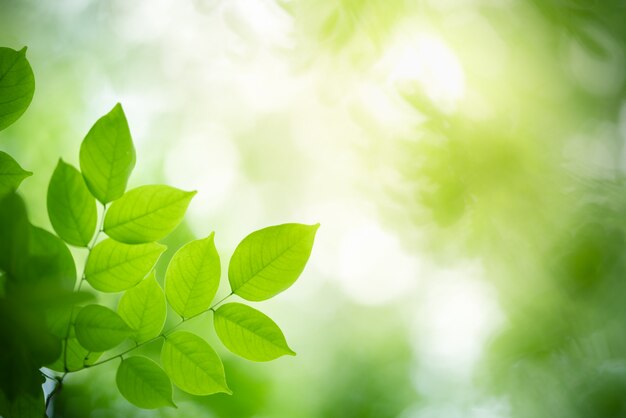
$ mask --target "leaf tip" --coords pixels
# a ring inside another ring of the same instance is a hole
[[[18,53],[24,56],[25,56],[27,50],[27,46],[24,46],[23,48],[18,51]]]

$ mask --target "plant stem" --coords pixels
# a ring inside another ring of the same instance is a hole
[[[161,338],[166,339],[168,335],[174,331],[180,326],[184,323],[190,320],[210,311],[214,311],[215,307],[223,302],[235,293],[232,292],[231,293],[219,301],[215,303],[209,308],[197,314],[187,318],[183,318],[182,321],[177,324],[168,330],[151,339],[144,342],[138,344],[116,355],[110,357],[104,360],[88,365],[84,364],[84,368],[88,368],[97,366],[108,362],[113,360],[117,358],[121,358],[126,354],[131,352],[143,346],[153,342]]]
[[[57,382],[53,390],[48,394],[46,398],[45,405],[44,416],[47,416],[47,411],[52,400],[62,389],[63,385],[63,380],[66,374],[66,372],[62,377],[58,377],[55,379],[51,379]]]
[[[116,355],[90,365],[85,364],[83,368],[89,368],[97,366],[108,362],[117,358],[121,358],[124,355],[135,350],[140,347],[144,346],[161,338],[166,338],[163,333],[156,337],[139,344],[137,344],[123,352]]]
[[[106,212],[106,204],[103,204],[103,209],[101,219],[95,235],[91,243],[87,245],[87,256],[85,257],[85,261],[82,274],[75,292],[79,292],[86,277],[86,268],[87,262],[92,251],[97,242],[100,235],[103,230],[104,220]],[[67,367],[67,346],[74,313],[75,305],[73,304],[70,311],[70,315],[68,320],[68,324],[65,335],[64,339],[63,354],[63,364],[65,373],[63,376],[64,378],[69,371]]]

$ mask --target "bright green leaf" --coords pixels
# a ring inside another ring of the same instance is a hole
[[[118,102],[110,112],[99,119],[92,127],[82,142],[80,149],[80,167],[88,187],[92,194],[101,202],[105,204],[121,197],[126,189],[127,183],[136,161],[136,155],[127,121],[122,107]]]
[[[0,151],[0,197],[4,196],[7,194],[16,190],[24,179],[32,175],[32,173],[23,169],[10,155],[4,152]]]
[[[132,335],[132,330],[119,315],[110,309],[100,305],[87,305],[79,311],[75,321],[75,330],[76,336],[81,345],[90,351],[98,352],[110,349],[120,344],[123,340]]]
[[[252,301],[259,301],[268,299],[285,290],[293,284],[302,272],[310,256],[315,235],[319,225],[305,225],[291,223],[264,228],[249,235],[237,246],[230,261],[228,275],[232,291],[244,299]]]
[[[127,290],[120,300],[118,307],[118,313],[133,330],[134,332],[133,338],[138,342],[142,342],[158,336],[162,329],[166,318],[166,305],[165,296],[153,273],[134,287]]]
[[[165,290],[168,301],[172,307],[181,317],[186,318],[196,315],[208,309],[218,289],[221,274],[220,261],[214,242],[214,232],[206,238],[189,242],[177,251],[170,262],[165,277]]]
[[[282,332],[273,320],[259,311],[246,305],[238,303],[228,303],[215,310],[214,324],[217,335],[226,347],[232,352],[244,358],[254,361],[270,361],[285,355],[295,355],[295,352],[290,349]]]
[[[179,331],[168,336],[162,348],[161,361],[165,370],[176,386],[188,393],[196,395],[208,395],[221,392],[232,394],[226,383],[223,364],[217,354],[206,341],[195,335],[188,332]]]
[[[148,185],[136,188],[128,192],[118,200],[113,203],[107,212],[104,224],[104,230],[112,238],[118,241],[133,244],[156,241],[168,235],[175,227],[179,225],[192,198],[196,192],[186,192],[169,186],[159,185]]]
[[[103,292],[119,292],[130,288],[138,283],[150,273],[162,253],[166,250],[166,246],[156,243],[151,243],[136,245],[123,244],[111,239],[107,239],[101,242],[94,247],[88,258],[85,270],[85,279],[96,289]]]
[[[30,104],[34,95],[35,83],[33,72],[31,67],[26,57],[26,47],[19,51],[2,47],[0,50],[0,130],[3,130],[14,122],[23,114]]]
[[[95,200],[91,195],[85,184],[83,177],[76,168],[60,160],[53,174],[48,188],[47,201],[48,212],[53,228],[62,239],[70,244],[81,247],[86,247],[91,240],[95,231],[97,222],[97,212]]]
[[[166,373],[153,361],[147,357],[139,356],[133,356],[122,361],[117,371],[116,378],[117,387],[122,395],[130,402],[138,407],[146,409],[154,409],[167,406],[175,406],[172,400],[172,385],[170,380]]]

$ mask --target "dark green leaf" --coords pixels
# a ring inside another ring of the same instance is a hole
[[[48,288],[51,292],[52,287],[57,287],[71,291],[74,287],[76,280],[76,269],[74,260],[68,247],[63,241],[53,234],[47,231],[37,227],[31,226],[30,229],[28,246],[29,250],[29,257],[23,260],[22,269],[21,269],[24,279],[33,284],[37,284],[40,290]]]
[[[91,352],[80,345],[76,337],[74,323],[79,310],[72,305],[48,310],[46,318],[50,331],[62,341],[62,354],[52,363],[45,366],[51,369],[60,372],[81,370],[87,365],[94,363],[101,356],[102,352]],[[68,337],[66,345],[65,337]],[[67,344],[67,352],[64,351]],[[73,318],[70,323],[70,316]]]
[[[45,367],[58,372],[64,372],[66,368],[70,372],[81,370],[87,365],[95,363],[102,354],[101,352],[91,352],[83,347],[79,342],[75,335],[68,337],[67,344],[67,353],[59,356],[56,361]],[[62,340],[62,346],[65,350],[65,340]]]
[[[39,392],[38,396],[26,393],[22,393],[10,400],[1,390],[0,392],[0,416],[5,417],[34,418],[40,418],[44,416],[45,410],[43,394]]]

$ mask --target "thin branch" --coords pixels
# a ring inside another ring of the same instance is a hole
[[[207,312],[212,311],[214,312],[215,307],[220,304],[233,295],[233,291],[231,293],[219,301],[214,304],[209,308],[199,313],[188,318],[183,318],[182,321],[177,324],[170,329],[151,339],[144,342],[138,344],[120,353],[110,357],[104,360],[94,363],[90,365],[84,364],[84,368],[89,368],[101,365],[111,361],[118,358],[121,358],[125,355],[143,346],[153,342],[161,338],[166,339],[168,335],[174,331],[180,326],[187,321],[197,317]]]
[[[83,284],[86,279],[86,267],[88,260],[93,248],[96,244],[101,232],[103,232],[104,220],[106,213],[106,204],[103,204],[103,209],[99,227],[98,228],[93,240],[87,247],[87,256],[86,256],[82,274],[77,287],[76,292],[79,292]],[[72,320],[74,313],[75,305],[72,305],[69,318],[65,336],[63,342],[64,340],[63,351],[63,360],[64,370],[66,374],[68,373],[67,362],[67,348],[71,326],[72,326]]]

